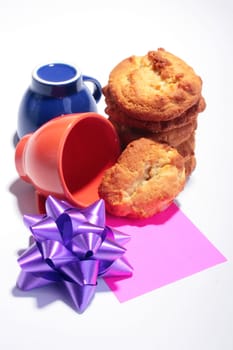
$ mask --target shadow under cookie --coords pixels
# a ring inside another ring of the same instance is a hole
[[[197,120],[186,125],[185,126],[168,131],[164,132],[160,132],[154,133],[135,128],[126,127],[125,125],[119,124],[110,118],[109,119],[117,130],[122,147],[124,148],[131,142],[141,137],[145,137],[157,142],[166,143],[171,146],[176,147],[184,142],[189,139],[196,129],[197,127]]]
[[[198,103],[193,106],[179,116],[173,119],[165,121],[147,121],[142,119],[138,119],[131,116],[121,110],[115,101],[106,97],[106,104],[107,106],[105,110],[106,114],[113,120],[119,124],[121,124],[131,128],[135,128],[151,132],[164,132],[172,130],[186,125],[196,120],[198,116],[198,114],[202,112],[205,108],[205,101],[202,96]]]

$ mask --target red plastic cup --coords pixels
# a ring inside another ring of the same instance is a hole
[[[24,136],[19,142],[16,147],[15,158],[15,165],[20,177],[25,181],[31,183],[35,188],[37,196],[39,209],[43,204],[39,202],[45,197],[52,195],[60,199],[64,199],[76,206],[85,207],[99,199],[98,190],[104,171],[115,163],[120,153],[120,146],[118,136],[116,131],[112,125],[105,117],[93,112],[87,112],[87,113],[73,114],[58,117],[51,120],[42,126],[33,133]]]

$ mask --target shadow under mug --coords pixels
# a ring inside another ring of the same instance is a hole
[[[58,62],[37,66],[32,73],[31,85],[29,87],[26,91],[19,106],[17,130],[17,135],[19,139],[25,135],[33,132],[54,117],[75,113],[90,112],[97,112],[97,104],[101,98],[102,92],[101,84],[94,78],[86,75],[82,75],[78,68],[74,65]],[[93,89],[89,89],[85,82],[89,82],[93,87]]]
[[[40,212],[42,211],[44,200],[48,195],[52,195],[58,198],[63,199],[79,207],[84,207],[88,206],[99,199],[98,190],[104,171],[115,163],[120,153],[120,148],[118,136],[112,124],[104,117],[96,113],[88,113],[72,114],[65,117],[58,117],[51,120],[33,133],[29,134],[20,139],[16,147],[15,156],[15,162],[16,168],[20,176],[23,180],[32,184],[36,191],[37,206]]]

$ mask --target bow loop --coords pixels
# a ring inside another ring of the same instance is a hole
[[[35,241],[40,242],[47,240],[53,240],[61,242],[63,241],[62,239],[61,232],[58,230],[56,222],[50,217],[46,216],[48,217],[43,217],[42,219],[30,226],[30,229],[35,240]]]
[[[57,241],[49,240],[45,240],[40,244],[40,248],[43,258],[48,264],[50,266],[55,269],[56,269],[70,262],[75,261],[77,260],[76,256],[61,243]]]
[[[73,238],[72,243],[72,251],[81,259],[87,259],[95,256],[102,242],[101,236],[95,233],[91,232],[87,234],[83,233],[78,235]]]

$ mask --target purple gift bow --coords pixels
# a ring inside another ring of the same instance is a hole
[[[60,282],[65,286],[77,310],[83,312],[89,304],[95,292],[98,277],[128,277],[132,275],[132,268],[123,255],[126,249],[122,245],[129,241],[129,236],[105,225],[105,202],[101,199],[84,209],[78,209],[73,207],[65,201],[49,196],[46,201],[46,215],[24,215],[24,220],[25,224],[31,231],[34,241],[22,255],[18,259],[19,264],[22,269],[17,282],[17,286],[23,290],[28,290],[53,283]]]

